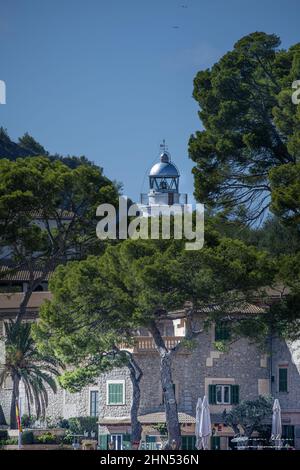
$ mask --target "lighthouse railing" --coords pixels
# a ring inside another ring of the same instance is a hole
[[[149,194],[145,193],[141,193],[140,196],[140,204],[144,205],[148,205],[149,203]],[[180,193],[179,196],[179,204],[183,205],[188,203],[188,197],[187,193]]]

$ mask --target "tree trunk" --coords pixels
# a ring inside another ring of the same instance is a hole
[[[140,405],[140,381],[143,374],[133,357],[130,353],[130,358],[128,364],[132,386],[133,391],[132,395],[131,418],[131,441],[132,443],[136,442],[140,442],[141,439],[142,427],[138,419],[138,413]]]
[[[168,433],[168,442],[166,448],[171,450],[172,444],[175,440],[176,445],[176,449],[180,449],[181,443],[181,434],[178,416],[177,406],[172,375],[172,368],[171,351],[168,351],[160,332],[154,320],[150,325],[149,330],[154,340],[156,348],[160,356],[160,363],[161,381],[163,393],[166,418],[166,422]]]
[[[16,324],[21,322],[24,317],[26,313],[28,304],[33,293],[35,288],[40,282],[40,280],[39,280],[28,286],[27,290],[24,294],[24,297],[20,305],[18,312],[16,316],[15,321]],[[44,279],[41,279],[41,283],[42,281]]]
[[[20,381],[19,377],[15,374],[16,375],[12,376],[13,386],[11,402],[10,417],[10,428],[13,429],[17,429],[16,409],[16,401],[18,400],[19,396],[19,385]]]
[[[253,425],[249,425],[242,428],[244,428],[244,434],[249,438],[250,438],[254,431],[255,426]]]

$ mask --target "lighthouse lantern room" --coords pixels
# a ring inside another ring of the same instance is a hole
[[[155,164],[152,167],[149,173],[149,190],[148,194],[141,194],[141,203],[148,206],[161,205],[167,205],[169,206],[179,204],[186,203],[186,195],[180,195],[179,190],[179,182],[180,174],[178,169],[175,164],[171,160],[171,156],[166,147],[165,140],[161,146],[160,161]]]

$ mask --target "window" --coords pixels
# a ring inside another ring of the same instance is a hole
[[[235,385],[221,384],[215,385],[211,384],[209,387],[209,404],[239,404],[239,385]]]
[[[99,416],[98,415],[99,407],[99,392],[96,390],[91,390],[90,393],[90,416],[95,417]]]
[[[282,428],[282,438],[284,441],[284,445],[287,444],[288,444],[293,447],[295,443],[294,441],[295,439],[295,430],[293,425],[283,425]]]
[[[113,449],[116,450],[123,450],[123,435],[121,434],[112,434],[110,437],[110,442],[113,443]]]
[[[231,394],[230,385],[217,385],[216,388],[216,403],[219,404],[230,404],[231,402],[230,397],[231,399]]]
[[[288,372],[287,367],[279,367],[278,374],[279,384],[278,388],[279,392],[287,392],[288,390]]]
[[[225,341],[230,339],[230,327],[229,322],[225,321],[220,321],[215,323],[215,341]]]
[[[168,205],[173,205],[174,203],[174,194],[172,193],[168,193]]]
[[[125,382],[123,381],[108,381],[107,384],[107,404],[110,405],[123,405],[125,402]]]

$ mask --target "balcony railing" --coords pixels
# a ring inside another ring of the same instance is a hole
[[[156,350],[153,338],[149,336],[140,336],[135,338],[135,343],[136,344],[127,346],[122,344],[120,348],[129,350],[134,353],[141,352],[145,352],[154,351]],[[165,344],[168,349],[171,349],[175,347],[184,338],[181,336],[167,336],[163,337]]]
[[[141,193],[140,196],[140,204],[144,205],[148,205],[149,200],[149,196],[148,193]],[[179,196],[179,201],[178,203],[183,205],[188,203],[188,195],[185,193],[180,193]]]

